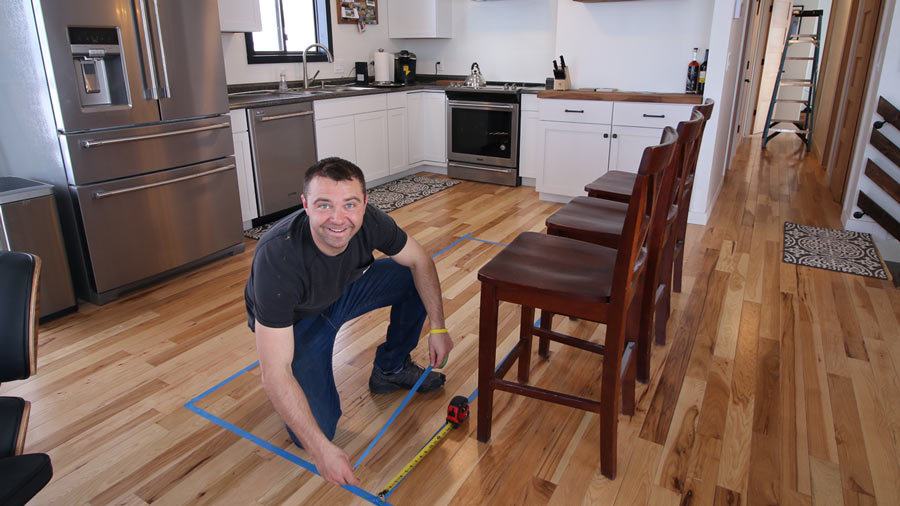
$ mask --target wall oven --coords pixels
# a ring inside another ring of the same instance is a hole
[[[519,93],[500,86],[498,90],[472,89],[459,88],[447,91],[448,101],[448,147],[448,175],[457,178],[511,186],[518,186]]]

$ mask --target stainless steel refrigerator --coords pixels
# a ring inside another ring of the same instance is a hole
[[[0,4],[0,144],[0,175],[24,176],[53,184],[78,296],[101,304],[118,297],[121,293],[205,261],[242,250],[241,217],[216,0],[3,0]]]

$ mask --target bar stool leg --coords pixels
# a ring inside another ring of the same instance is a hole
[[[636,384],[635,382],[637,369],[636,360],[629,360],[623,379],[622,386],[622,415],[631,416],[635,415],[636,401]],[[641,356],[638,355],[637,360]]]
[[[540,324],[540,328],[546,330],[551,330],[554,313],[545,310],[541,310]],[[549,358],[549,338],[543,337],[539,337],[539,347],[538,351],[540,356],[543,358]]]
[[[522,383],[528,383],[530,375],[530,362],[532,349],[534,314],[534,308],[525,306],[521,306],[520,337],[520,350],[518,358],[518,380]]]
[[[477,440],[481,442],[487,442],[491,436],[493,389],[496,355],[498,310],[499,302],[496,295],[496,287],[482,282],[481,293],[479,331],[478,378],[478,390]]]

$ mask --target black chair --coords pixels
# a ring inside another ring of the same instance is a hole
[[[0,383],[28,378],[36,372],[36,352],[40,267],[40,259],[34,255],[16,252],[0,252],[0,279],[4,280],[0,288],[0,371]],[[0,504],[24,504],[42,489],[52,478],[52,468],[49,457],[44,454],[22,455],[30,410],[30,403],[18,397],[0,397]]]

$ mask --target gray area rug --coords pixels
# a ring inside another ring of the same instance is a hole
[[[385,212],[390,212],[410,204],[460,183],[461,181],[452,179],[415,175],[411,175],[368,189],[369,203]],[[277,221],[256,227],[243,232],[246,237],[258,240]]]
[[[870,234],[850,231],[823,228],[784,222],[784,245],[783,262],[788,263],[881,279],[888,279],[885,267]]]

